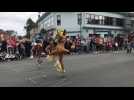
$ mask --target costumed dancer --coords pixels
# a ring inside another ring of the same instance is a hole
[[[56,33],[54,39],[55,37],[55,42],[56,40],[57,44],[54,50],[51,51],[47,57],[49,59],[54,60],[54,59],[57,55],[58,58],[55,64],[55,66],[57,70],[58,71],[64,73],[65,71],[63,60],[63,57],[65,53],[70,53],[69,50],[65,49],[64,45],[66,40],[66,36],[67,34],[65,30],[63,29],[58,29]]]

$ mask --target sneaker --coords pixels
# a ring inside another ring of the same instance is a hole
[[[8,53],[5,57],[6,58],[10,58]]]
[[[11,58],[15,58],[15,55],[11,55]]]
[[[31,56],[30,59],[33,59],[33,56]]]

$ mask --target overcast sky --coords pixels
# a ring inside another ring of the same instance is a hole
[[[37,19],[38,17],[38,12],[0,12],[0,29],[7,30],[13,30],[17,31],[19,35],[24,35],[25,33],[24,27],[26,23],[26,22],[29,17],[33,19],[34,23]]]

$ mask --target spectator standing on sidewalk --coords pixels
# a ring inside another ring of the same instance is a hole
[[[46,48],[49,44],[47,39],[44,39],[43,42],[43,51],[47,54]]]
[[[29,57],[30,57],[31,53],[32,45],[30,40],[29,39],[25,39],[25,46],[24,44],[25,48],[25,53],[26,55],[24,56]]]
[[[20,58],[21,59],[25,57],[25,48],[24,44],[22,40],[20,40],[17,47],[18,49],[19,54]]]
[[[91,37],[89,35],[87,38],[87,52],[89,53],[91,50],[90,45],[91,41]]]
[[[8,56],[11,56],[13,53],[14,49],[13,44],[13,42],[10,36],[7,41],[7,48]]]
[[[128,41],[127,46],[127,53],[130,54],[132,50],[132,48],[131,41]]]
[[[72,39],[71,51],[72,54],[76,53],[76,49],[74,48],[76,48],[75,43],[74,39],[73,41]]]
[[[69,49],[67,50],[71,51],[71,46],[72,44],[70,39],[68,37],[65,43],[65,49]]]
[[[82,43],[82,49],[84,53],[87,53],[87,43],[86,39],[83,39],[81,43]]]
[[[1,52],[7,52],[7,42],[4,38],[1,42]]]
[[[76,39],[75,43],[76,41],[75,45],[76,43],[76,51],[79,55],[80,54],[81,48],[81,40],[79,36],[77,36]]]
[[[95,39],[96,49],[96,53],[98,54],[100,47],[99,42],[100,44],[100,37],[98,36],[97,35]]]
[[[100,52],[102,52],[104,47],[103,48],[104,40],[101,36],[99,42],[100,48]]]
[[[11,38],[13,50],[13,54],[16,54],[16,48],[17,44],[16,46],[17,41],[16,43],[16,37],[14,36],[12,37]]]

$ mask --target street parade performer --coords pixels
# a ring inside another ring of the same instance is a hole
[[[57,55],[58,59],[56,61],[55,65],[54,65],[56,68],[58,72],[60,72],[64,73],[65,72],[63,60],[63,55],[66,53],[70,53],[69,50],[65,49],[64,45],[66,40],[66,36],[67,34],[65,29],[57,29],[57,30],[55,34],[54,39],[57,45],[56,45],[55,49],[51,51],[47,57],[48,60],[54,61],[54,60]]]

